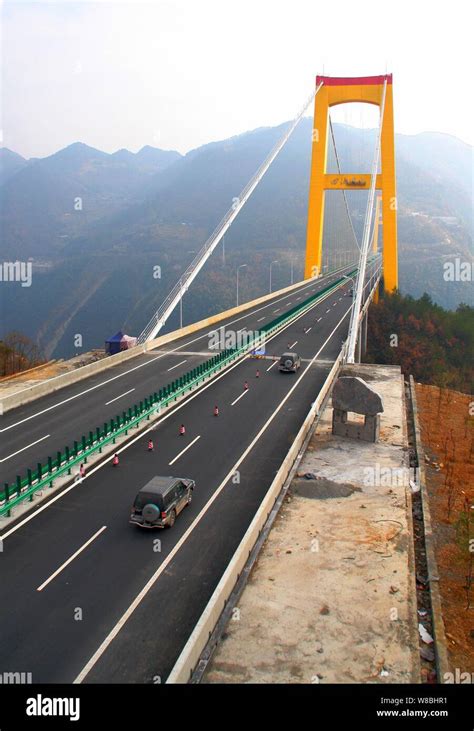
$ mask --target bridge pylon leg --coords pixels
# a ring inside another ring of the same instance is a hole
[[[383,266],[384,288],[386,292],[392,292],[398,288],[398,262],[397,239],[397,204],[395,166],[395,139],[393,109],[393,87],[391,83],[387,84],[383,120],[381,120],[382,127],[381,146],[382,207],[383,235]]]
[[[305,269],[305,279],[320,275],[322,268],[322,253],[325,198],[325,187],[324,182],[327,163],[329,110],[328,97],[328,89],[323,85],[316,97],[314,112],[314,121],[312,135],[312,153],[307,228],[307,239]]]

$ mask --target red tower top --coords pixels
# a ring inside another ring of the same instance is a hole
[[[388,84],[392,84],[392,74],[362,77],[334,77],[317,75],[316,80],[316,86],[322,83],[328,86],[339,86],[362,85],[382,85],[386,80]]]

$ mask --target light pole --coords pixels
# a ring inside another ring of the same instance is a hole
[[[183,320],[182,301],[183,297],[182,284],[182,278],[180,278],[180,329],[182,329],[183,325]]]
[[[279,262],[279,260],[275,260],[271,262],[270,267],[269,287],[269,291],[271,294],[272,290],[272,268],[274,264],[278,264]]]
[[[241,264],[237,269],[237,276],[236,295],[236,299],[237,307],[239,304],[239,270],[242,268],[246,268],[247,266],[247,264]]]

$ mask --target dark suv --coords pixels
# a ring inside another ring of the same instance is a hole
[[[301,360],[298,354],[293,352],[286,352],[281,356],[278,367],[281,372],[296,372],[300,368],[301,364]]]
[[[176,517],[192,500],[192,492],[195,486],[195,481],[186,478],[166,477],[155,476],[143,487],[139,491],[133,504],[129,523],[145,528],[162,528],[166,526],[173,527]]]

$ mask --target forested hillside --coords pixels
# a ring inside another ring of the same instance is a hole
[[[396,293],[392,295],[385,294],[377,304],[372,304],[369,313],[368,350],[365,360],[368,362],[401,365],[403,372],[407,378],[411,373],[417,382],[473,394],[474,378],[474,308],[463,304],[454,311],[448,311],[435,304],[427,294],[418,299]]]

